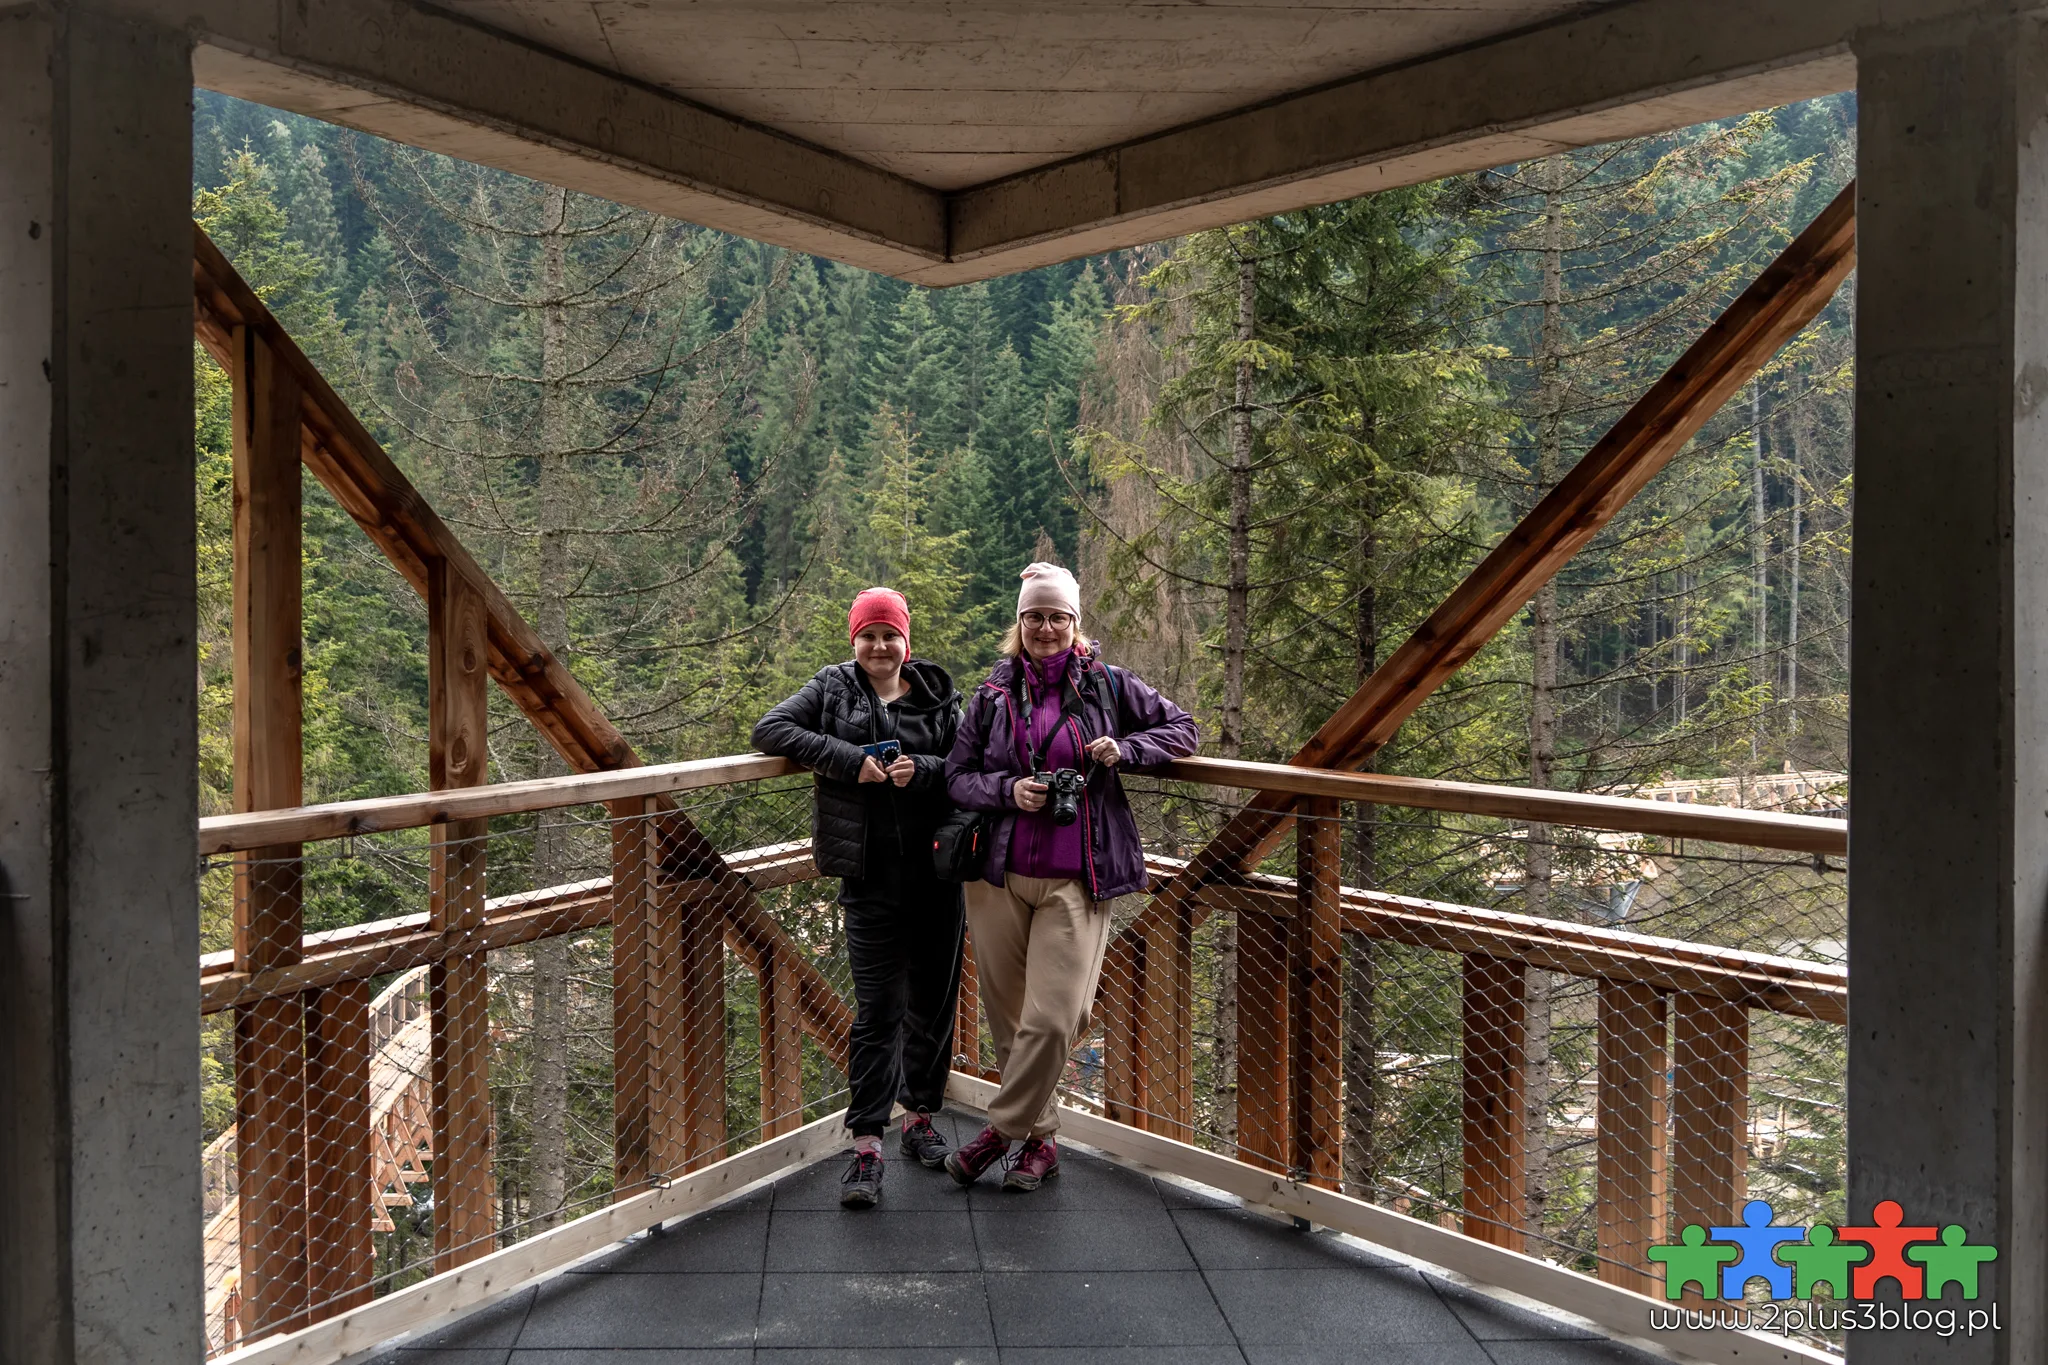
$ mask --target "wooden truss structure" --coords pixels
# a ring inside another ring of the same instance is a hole
[[[235,1216],[244,1320],[274,1332],[358,1305],[368,1296],[372,1226],[363,1191],[395,1189],[373,1171],[377,1062],[392,1040],[372,1040],[371,977],[417,967],[428,975],[425,1084],[394,1093],[386,1115],[405,1108],[413,1167],[431,1153],[438,1267],[447,1271],[490,1252],[494,1227],[484,952],[600,924],[613,929],[616,1189],[628,1201],[724,1142],[724,950],[761,979],[764,1138],[789,1138],[801,1109],[801,1037],[843,1065],[851,1008],[763,906],[757,892],[816,875],[806,845],[781,845],[723,857],[669,794],[790,772],[759,755],[649,768],[365,429],[203,232],[194,231],[195,332],[235,384],[235,809],[201,828],[206,851],[291,868],[308,840],[430,825],[435,849],[428,913],[329,934],[305,935],[297,876],[243,877],[233,950],[202,963],[203,1009],[235,1013],[237,1069]],[[1801,234],[1285,766],[1186,760],[1168,775],[1257,791],[1214,841],[1185,863],[1153,860],[1154,899],[1121,935],[1102,984],[1106,1119],[1185,1143],[1193,1137],[1193,932],[1226,903],[1247,942],[1292,968],[1237,1008],[1283,1022],[1241,1060],[1240,1124],[1275,1169],[1334,1190],[1340,1168],[1341,936],[1352,932],[1461,954],[1465,966],[1466,1166],[1498,1173],[1466,1194],[1465,1232],[1504,1245],[1521,1225],[1521,971],[1528,963],[1599,978],[1602,1037],[1658,1034],[1671,1009],[1676,1047],[1602,1048],[1601,1091],[1632,1100],[1601,1112],[1604,1265],[1621,1266],[1660,1233],[1666,1175],[1680,1212],[1732,1207],[1749,1007],[1839,1022],[1847,1012],[1844,974],[1812,964],[1343,888],[1332,814],[1347,799],[1841,854],[1843,824],[1811,817],[1389,777],[1356,771],[1685,445],[1723,403],[1824,307],[1855,261],[1852,185]],[[428,604],[432,793],[321,807],[300,805],[300,464],[311,471]],[[487,903],[480,873],[489,816],[603,801],[615,819],[611,877]],[[485,682],[494,681],[575,770],[572,777],[485,787]],[[1661,1143],[1667,1070],[1688,1113],[1667,1174]],[[1300,814],[1298,878],[1256,874]],[[971,966],[962,990],[962,1038],[978,1037]],[[309,1142],[319,1132],[362,1133],[365,1143]],[[1613,1269],[1616,1284],[1644,1288],[1641,1274]]]

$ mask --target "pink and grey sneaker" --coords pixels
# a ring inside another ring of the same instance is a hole
[[[1031,1138],[1026,1140],[1016,1155],[1010,1162],[1002,1183],[1002,1189],[1010,1191],[1027,1192],[1035,1190],[1047,1179],[1057,1176],[1059,1172],[1057,1149],[1052,1139]]]
[[[945,1157],[945,1169],[960,1186],[969,1186],[1005,1156],[1009,1143],[993,1126],[988,1126],[969,1142]]]

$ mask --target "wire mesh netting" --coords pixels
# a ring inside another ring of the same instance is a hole
[[[808,857],[809,783],[799,780],[692,793],[671,812],[640,801],[495,819],[485,827],[444,826],[212,859],[201,875],[208,955],[202,959],[207,1323],[215,1351],[358,1304],[794,1128],[841,1107],[849,982],[834,881],[814,877]]]
[[[1839,860],[1694,842],[1526,826],[1439,812],[1309,802],[1272,811],[1294,827],[1248,875],[1198,862],[1205,889],[1119,908],[1095,1030],[1080,1053],[1094,1068],[1070,1087],[1079,1103],[1251,1163],[1295,1175],[1645,1292],[1662,1293],[1646,1250],[1692,1224],[1732,1224],[1745,1199],[1770,1199],[1782,1223],[1839,1222],[1845,1210],[1846,878]],[[1230,792],[1131,779],[1157,890],[1181,879],[1187,858],[1248,821]],[[1777,807],[1842,813],[1842,791],[1799,774],[1806,794]]]
[[[1647,1250],[1690,1222],[1729,1223],[1745,1198],[1770,1198],[1785,1224],[1843,1220],[1846,879],[1837,865],[1784,853],[1523,826],[1471,816],[1312,802],[1277,813],[1252,873],[1202,859],[1212,838],[1259,821],[1227,791],[1131,777],[1156,893],[1118,901],[1096,1011],[1065,1072],[1065,1101],[1653,1293]],[[216,1351],[356,1305],[826,1115],[842,1106],[851,988],[835,881],[813,875],[806,779],[776,781],[221,857],[201,871],[209,955],[203,959],[207,1320]],[[980,1021],[970,955],[955,1065],[992,1078],[995,1051]]]

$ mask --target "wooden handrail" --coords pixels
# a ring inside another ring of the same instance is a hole
[[[755,781],[806,771],[788,760],[756,753],[480,786],[203,818],[198,829],[202,856],[243,851],[280,843],[300,843],[676,792]]]
[[[1258,791],[1330,797],[1367,803],[1449,811],[1509,819],[1846,857],[1849,836],[1846,820],[1630,798],[1208,758],[1188,758],[1147,771],[1152,774],[1194,782],[1250,788]]]
[[[1839,856],[1847,854],[1847,823],[1827,818],[1513,787],[1192,757],[1147,771],[1151,775],[1211,785],[1457,812],[1491,817]],[[199,830],[201,853],[210,856],[287,843],[301,843],[756,781],[806,771],[790,760],[755,753],[601,772],[203,818]]]
[[[1661,990],[1716,996],[1760,1009],[1833,1023],[1847,1021],[1847,972],[1838,966],[1657,936],[1345,887],[1339,890],[1345,930],[1426,949],[1517,961],[1581,977],[1646,984]],[[302,963],[254,976],[235,972],[226,954],[211,955],[201,961],[202,1011],[208,1013],[315,986],[379,975],[481,947],[497,948],[604,926],[611,921],[611,881],[599,878],[500,898],[489,901],[485,925],[465,936],[430,931],[422,913],[306,936]],[[1233,884],[1212,884],[1200,892],[1205,904],[1285,917],[1296,914],[1297,886],[1292,878],[1256,875]],[[729,855],[728,865],[758,888],[816,876],[805,840]],[[1155,855],[1146,858],[1153,891],[1161,890],[1185,872],[1186,861]]]

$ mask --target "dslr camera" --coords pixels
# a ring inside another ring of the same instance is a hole
[[[1081,772],[1071,768],[1063,768],[1050,772],[1035,772],[1032,779],[1048,788],[1048,811],[1054,823],[1060,826],[1072,825],[1078,818],[1078,803],[1086,780]]]

